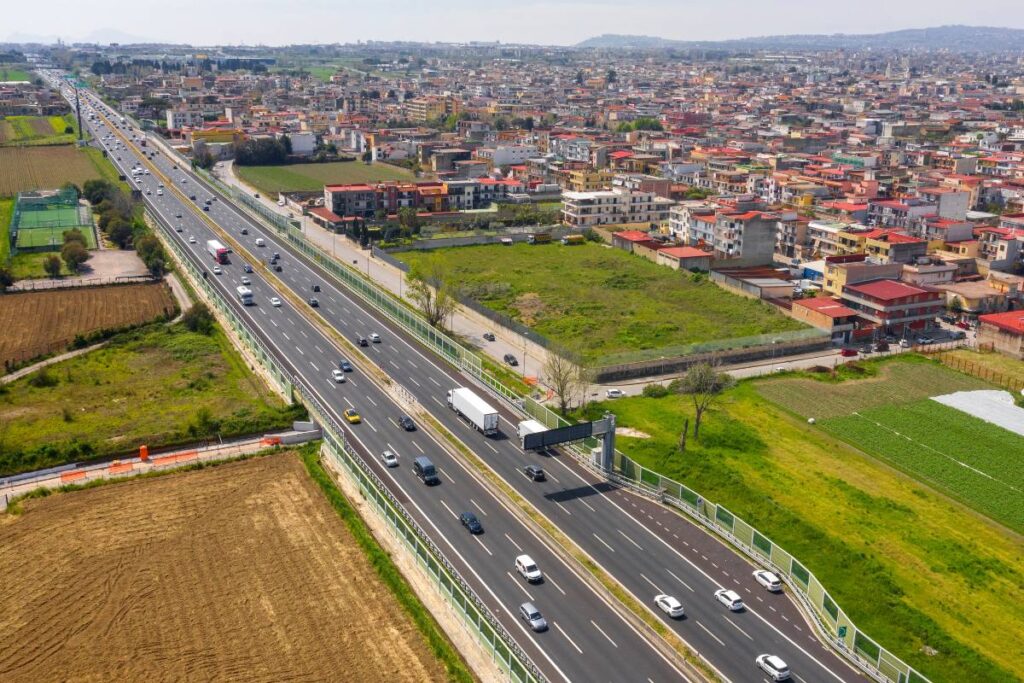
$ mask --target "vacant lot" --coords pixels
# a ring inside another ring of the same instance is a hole
[[[105,177],[105,172],[100,169],[92,156],[70,145],[37,147],[8,147],[0,148],[0,196],[11,196],[21,191],[58,188],[66,182],[71,182],[80,186],[87,180]]]
[[[684,483],[745,519],[792,553],[818,576],[834,598],[865,632],[936,681],[1014,681],[1024,644],[1018,606],[1024,598],[1024,544],[1021,537],[970,511],[766,400],[760,393],[777,381],[747,381],[728,393],[705,419],[699,442],[691,437],[685,454],[677,450],[679,431],[685,417],[693,421],[692,405],[687,397],[633,398],[598,404],[590,409],[598,418],[604,409],[615,411],[619,425],[640,430],[651,438],[619,437],[619,448],[642,464]],[[832,399],[827,384],[820,396],[807,399],[819,405]],[[924,647],[936,649],[936,655],[925,655]]]
[[[1024,362],[1017,360],[996,352],[979,352],[966,349],[957,349],[939,354],[936,356],[957,370],[982,378],[990,378],[995,384],[1015,387],[1024,383]]]
[[[444,668],[432,658],[426,641],[377,574],[353,536],[310,479],[297,455],[288,453],[153,479],[142,479],[26,502],[24,515],[0,520],[0,571],[6,586],[0,593],[0,667],[5,681],[80,680],[237,680],[273,682],[323,680],[413,682],[445,679]]]
[[[434,258],[440,260],[449,277],[469,297],[532,328],[563,346],[580,349],[591,362],[611,354],[677,347],[714,340],[801,329],[805,326],[780,314],[766,304],[730,294],[704,278],[693,278],[618,250],[590,243],[573,247],[518,244],[513,246],[490,245],[445,249],[428,252],[402,252],[396,256],[411,264]]]
[[[296,164],[284,166],[235,166],[235,170],[239,177],[265,194],[274,197],[278,192],[301,191],[321,191],[326,184],[340,184],[414,179],[413,174],[407,170],[381,163],[368,165],[360,161],[313,164]]]
[[[286,405],[254,376],[220,330],[209,336],[187,331],[181,323],[170,326],[155,324],[114,337],[106,347],[59,363],[8,384],[0,396],[0,476],[132,450],[144,443],[152,448],[195,441],[199,439],[245,435],[288,427],[303,411]]]
[[[65,116],[10,116],[0,120],[0,145],[43,145],[66,144],[73,142],[75,138],[75,126],[72,115]],[[71,132],[65,132],[70,126]]]
[[[151,321],[157,317],[175,311],[175,302],[167,286],[159,282],[153,283],[105,287],[88,287],[49,291],[10,293],[0,298],[0,330],[5,331],[0,337],[0,363],[12,365],[65,348],[79,335],[86,336],[97,331],[122,328]]]

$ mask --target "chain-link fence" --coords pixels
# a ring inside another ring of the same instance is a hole
[[[877,680],[895,683],[927,683],[928,679],[859,630],[831,597],[815,576],[805,566],[759,531],[721,506],[706,500],[695,491],[635,462],[620,451],[616,451],[612,471],[599,473],[640,492],[677,507],[739,549],[761,565],[771,568],[787,578],[794,596],[801,601],[818,626],[821,636],[863,671]],[[341,264],[311,243],[296,229],[284,228],[289,242],[332,274],[342,283],[421,342],[492,390],[522,414],[537,420],[549,427],[565,426],[568,422],[533,398],[520,396],[484,370],[478,356],[430,326],[420,316],[370,280]],[[588,468],[595,467],[589,450],[598,445],[596,440],[590,439],[568,448]]]
[[[342,466],[342,471],[351,478],[394,532],[412,553],[417,563],[433,581],[438,590],[509,679],[518,683],[542,683],[546,678],[505,629],[420,526],[348,443],[341,428],[315,396],[306,389],[299,378],[294,378],[281,366],[256,335],[186,256],[181,246],[171,237],[166,240],[189,272],[192,281],[206,292],[240,339],[286,393],[291,394],[292,388],[323,431],[327,451]]]

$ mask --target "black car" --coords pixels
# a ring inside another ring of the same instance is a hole
[[[525,474],[532,480],[536,482],[545,481],[546,479],[545,473],[541,467],[534,465],[527,465],[524,469]]]
[[[353,372],[353,367],[350,362],[345,359],[341,359],[339,362],[339,367],[342,371],[347,372]]]
[[[416,427],[413,421],[409,416],[405,415],[401,415],[398,419],[398,425],[406,431],[415,431]]]
[[[244,235],[248,235],[249,233],[248,229],[246,228],[242,228],[241,230],[241,234]]]
[[[279,264],[275,264],[274,266],[274,270],[277,272],[282,272],[282,266]]]
[[[252,273],[253,269],[251,265],[247,264],[246,263],[243,267],[244,272],[247,273]]]
[[[518,366],[518,361],[514,355],[510,353],[506,353],[503,357],[505,363],[510,366],[514,367]]]
[[[182,219],[182,215],[180,212],[175,214],[175,217],[180,219],[181,217]]]
[[[190,200],[194,201],[196,200],[196,196],[193,194],[189,196]]]
[[[460,514],[460,523],[472,534],[478,534],[483,532],[483,527],[473,512],[464,512]]]
[[[203,209],[205,212],[209,212],[209,206],[204,204]]]
[[[319,304],[318,299],[314,298],[310,298],[309,301],[309,305],[314,308],[320,307],[319,306]]]
[[[358,340],[358,345],[361,347],[367,347],[370,345],[369,344],[368,340],[364,337],[359,337]]]
[[[205,205],[210,205],[211,203],[211,199],[207,199],[206,201],[205,199]]]
[[[483,334],[483,338],[488,341],[494,342],[496,338],[494,334],[490,332],[488,332]]]
[[[321,288],[320,285],[315,284],[313,285],[312,286],[312,291],[317,293],[321,292]]]
[[[276,252],[274,252],[272,257],[275,261],[278,259],[280,259],[280,253]]]

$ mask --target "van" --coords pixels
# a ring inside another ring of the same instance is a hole
[[[255,242],[256,246],[259,247],[264,247],[265,245],[265,240],[262,238],[258,238]]]
[[[425,485],[435,485],[441,483],[435,468],[429,459],[423,456],[419,456],[413,460],[413,468],[415,475],[421,479]]]

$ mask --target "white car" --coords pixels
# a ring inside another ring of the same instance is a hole
[[[379,334],[375,333],[371,333],[369,336],[369,340],[373,343],[381,343],[381,338]]]
[[[337,383],[343,383],[347,381],[344,374],[341,370],[337,369],[333,369],[332,374],[333,380]]]
[[[276,297],[272,297],[270,300],[271,305],[275,307],[280,307],[282,304],[280,299]]]
[[[780,681],[789,680],[791,675],[788,667],[784,661],[777,656],[768,654],[763,654],[756,657],[755,661],[757,666],[774,681]]]
[[[778,576],[771,572],[764,570],[757,570],[753,572],[754,579],[770,592],[782,592],[782,583]]]
[[[213,269],[213,273],[216,275],[221,275],[223,271],[222,270],[220,266],[214,266]]]
[[[195,237],[194,236],[190,236],[188,241],[189,241],[190,244],[196,244],[197,241]]]
[[[657,606],[671,618],[681,618],[684,614],[684,609],[681,603],[675,598],[671,596],[663,594],[659,594],[653,599]]]
[[[606,391],[606,396],[610,399],[621,398],[625,396],[624,392],[620,389],[613,388]]]
[[[717,600],[734,612],[744,610],[744,605],[739,595],[733,591],[728,589],[720,589],[715,591],[714,595]]]
[[[398,464],[398,459],[396,454],[390,450],[385,450],[381,455],[382,462],[384,463],[386,467],[397,467],[399,463]],[[334,372],[338,372],[337,370]]]
[[[251,283],[251,279],[247,276],[242,276],[241,280],[241,284],[244,285],[250,285]]]
[[[524,554],[515,558],[515,567],[517,572],[530,583],[536,583],[543,580],[543,575],[535,563],[530,556]]]

